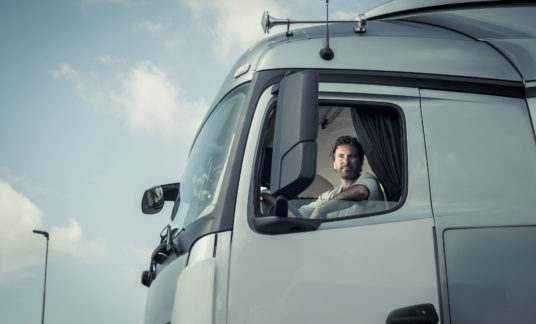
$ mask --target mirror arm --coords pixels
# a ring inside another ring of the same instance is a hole
[[[274,214],[279,217],[288,217],[288,199],[283,195],[278,195],[276,198],[275,205],[275,209]]]
[[[161,186],[164,192],[164,200],[167,201],[175,201],[178,197],[180,193],[180,183],[172,183],[174,184],[169,184],[163,185]]]
[[[155,279],[157,275],[156,270],[156,265],[164,263],[169,256],[173,253],[178,256],[181,252],[181,249],[174,243],[172,238],[177,229],[171,229],[171,225],[166,225],[162,231],[162,233],[167,232],[160,235],[161,239],[160,244],[156,247],[151,256],[151,262],[148,270],[142,272],[141,281],[144,286],[150,287],[151,283]],[[177,238],[183,230],[183,229],[177,234]]]
[[[179,229],[175,228],[171,229],[171,225],[167,224],[163,229],[160,235],[161,239],[161,243],[160,246],[165,246],[166,256],[167,257],[170,253],[174,253],[175,255],[179,255],[181,251],[181,249],[174,243],[173,238],[173,234]],[[176,236],[177,238],[179,235],[181,234],[179,233],[184,231],[184,227]]]
[[[142,272],[141,281],[142,284],[147,287],[150,287],[152,282],[156,277],[156,264],[158,263],[160,264],[164,262],[167,257],[165,253],[166,243],[160,243],[157,247],[152,253],[150,265],[148,270]]]

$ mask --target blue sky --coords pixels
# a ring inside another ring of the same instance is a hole
[[[324,19],[326,1],[242,0],[151,0],[2,0],[0,4],[0,65],[0,323],[39,323],[41,316],[45,243],[45,237],[31,233],[33,229],[47,230],[50,234],[45,323],[142,323],[147,289],[140,284],[140,273],[148,268],[150,254],[159,241],[159,232],[169,219],[169,208],[156,215],[142,215],[139,205],[143,191],[152,186],[180,180],[194,133],[228,71],[244,50],[264,37],[260,24],[262,12],[266,9],[277,18]],[[331,0],[330,18],[350,18],[379,4],[382,0]],[[284,27],[275,27],[271,33],[284,31]]]

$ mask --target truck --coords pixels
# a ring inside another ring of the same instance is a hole
[[[261,19],[265,32],[278,25],[287,27],[286,32],[270,36],[253,46],[237,60],[195,136],[182,180],[150,188],[143,193],[142,212],[149,214],[159,213],[166,201],[173,204],[171,215],[141,281],[148,289],[144,323],[478,323],[534,323],[532,308],[536,298],[536,5],[531,1],[393,0],[347,21],[297,21],[273,18],[267,11]],[[381,187],[383,200],[341,201],[335,210],[314,220],[301,209],[340,182],[329,153],[334,140],[342,135],[357,137],[365,153],[362,171],[374,175]],[[275,199],[273,204],[262,198],[265,192]]]

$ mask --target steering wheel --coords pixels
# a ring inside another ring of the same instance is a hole
[[[287,208],[289,213],[291,213],[294,217],[295,218],[308,218],[301,214],[299,210],[295,205],[291,203],[287,203]],[[273,215],[274,213],[275,205],[269,205],[269,203],[265,201],[261,201],[261,206],[264,206],[264,208],[260,207],[266,211],[262,214],[269,215]]]
[[[288,202],[288,211],[293,214],[295,218],[306,218],[306,217],[302,215],[298,208],[293,204],[290,202]]]

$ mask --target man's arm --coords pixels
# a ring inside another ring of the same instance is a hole
[[[340,204],[342,203],[335,200],[356,201],[360,201],[368,199],[369,195],[369,189],[365,185],[359,184],[351,187],[343,191],[336,195],[326,203],[316,208],[312,214],[310,218],[324,218],[327,213],[334,211],[340,210],[346,208],[346,206]]]
[[[359,201],[368,199],[369,195],[369,190],[367,186],[361,184],[357,184],[357,185],[352,186],[346,190],[342,191],[338,194],[334,196],[331,200],[338,200]]]

